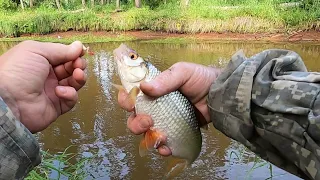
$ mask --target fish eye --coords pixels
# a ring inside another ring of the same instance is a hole
[[[132,60],[136,60],[138,57],[138,55],[134,53],[131,52],[129,55],[129,56]]]

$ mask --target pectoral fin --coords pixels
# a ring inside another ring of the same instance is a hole
[[[121,85],[116,84],[112,83],[110,84],[120,91],[123,90],[125,90],[123,86]]]
[[[133,105],[134,107],[136,103],[136,99],[140,91],[140,89],[138,87],[134,86],[130,91],[126,99],[126,103],[127,102]]]
[[[136,103],[136,99],[140,91],[140,89],[136,86],[132,88],[128,94],[125,100],[124,101],[126,105],[126,107],[134,108],[132,107],[134,107]],[[121,93],[121,91],[126,92],[125,88],[121,85],[116,84],[112,83],[111,84],[112,86],[119,90],[118,97],[118,99]]]

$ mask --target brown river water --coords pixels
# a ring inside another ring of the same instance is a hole
[[[150,179],[162,179],[166,172],[166,164],[170,158],[162,158],[155,152],[143,158],[139,156],[138,147],[141,136],[134,136],[126,127],[126,121],[129,114],[120,108],[117,104],[117,90],[111,86],[110,82],[119,83],[119,79],[116,74],[115,67],[111,54],[112,50],[119,46],[121,42],[97,43],[87,44],[95,52],[94,56],[85,56],[88,63],[87,73],[88,77],[87,85],[79,93],[79,102],[72,111],[62,116],[47,129],[36,135],[43,150],[48,150],[52,154],[60,152],[72,144],[68,152],[79,154],[78,158],[96,156],[93,160],[85,166],[85,170],[90,174],[86,179],[135,179],[139,180]],[[210,125],[208,130],[203,132],[203,143],[201,155],[194,163],[175,179],[272,179],[298,179],[298,178],[266,162],[259,159],[251,152],[238,143],[225,136]],[[183,61],[198,63],[206,65],[214,65],[220,67],[224,67],[233,53],[240,49],[248,56],[268,48],[280,48],[294,50],[301,55],[309,71],[320,71],[320,64],[316,62],[320,57],[320,45],[314,44],[269,43],[227,42],[182,44],[166,44],[134,41],[126,43],[137,51],[141,56],[147,58],[161,70],[165,70],[176,62]],[[0,55],[17,43],[0,42]],[[50,177],[55,178],[58,174],[53,172]]]

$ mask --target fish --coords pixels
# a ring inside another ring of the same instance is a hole
[[[144,135],[139,146],[139,153],[142,157],[148,154],[148,152],[153,150],[160,144],[160,140],[164,137],[166,137],[166,141],[165,145],[170,148],[172,154],[171,156],[175,158],[168,167],[168,172],[166,176],[168,178],[175,176],[179,174],[193,163],[198,157],[201,151],[202,143],[202,136],[196,114],[196,109],[192,103],[179,91],[174,91],[158,98],[148,96],[140,90],[140,82],[148,82],[154,79],[161,73],[153,64],[145,60],[134,50],[125,44],[122,43],[119,47],[114,50],[113,54],[116,65],[117,73],[120,77],[121,85],[113,84],[118,90],[124,90],[129,94],[127,100],[131,102],[134,108],[136,114],[145,114],[150,115],[153,121],[153,125]]]

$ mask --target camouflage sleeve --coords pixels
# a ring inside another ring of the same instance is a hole
[[[208,96],[208,105],[212,122],[215,127],[229,137],[240,142],[264,159],[285,170],[300,177],[308,179],[320,179],[320,149],[319,145],[320,141],[320,99],[319,95],[320,87],[320,73],[312,72],[308,72],[300,56],[296,53],[292,51],[276,49],[270,49],[255,55],[249,58],[245,57],[241,51],[235,54],[223,72],[211,86]]]
[[[34,167],[40,163],[41,159],[40,155],[39,146],[35,138],[23,124],[18,120],[16,118],[3,100],[4,99],[0,98],[0,179],[23,179]]]

